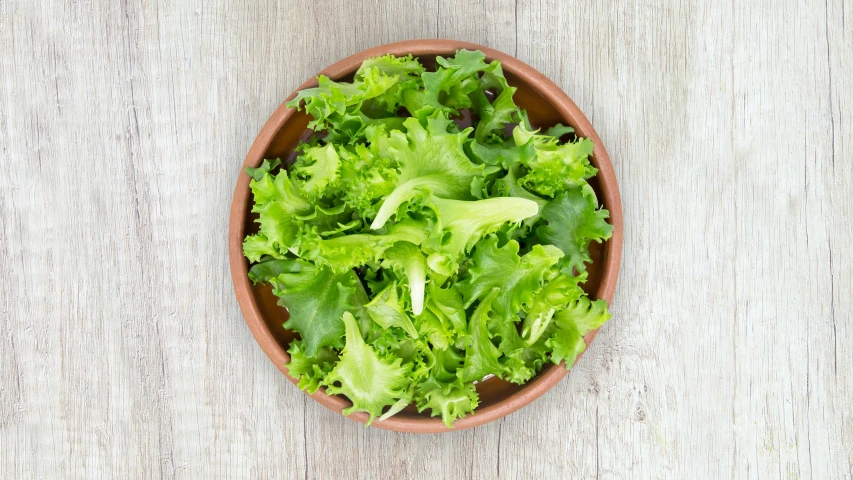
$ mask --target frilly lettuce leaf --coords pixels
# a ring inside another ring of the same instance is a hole
[[[586,270],[585,263],[591,262],[589,247],[591,241],[601,242],[611,237],[613,227],[604,221],[609,217],[609,212],[605,209],[597,209],[598,204],[594,191],[588,184],[570,189],[560,194],[543,208],[542,217],[548,224],[538,228],[536,234],[542,242],[554,245],[564,253],[567,266],[581,272]]]
[[[387,130],[397,130],[402,128],[404,119],[399,117],[381,117],[377,118],[371,117],[364,113],[361,106],[353,108],[345,113],[336,113],[329,116],[325,121],[323,142],[334,144],[341,147],[359,145],[371,128],[383,128]]]
[[[418,338],[418,333],[398,295],[398,288],[396,282],[391,282],[387,287],[373,298],[365,307],[371,318],[384,329],[388,329],[392,327],[397,327],[403,330],[412,338]]]
[[[455,338],[458,333],[465,332],[467,328],[467,320],[462,295],[457,288],[458,283],[452,285],[446,288],[442,288],[435,282],[428,284],[427,295],[425,305],[425,310],[431,312],[441,323],[447,330],[447,339]]]
[[[354,272],[350,271],[339,276],[326,267],[317,267],[307,262],[301,262],[299,271],[294,273],[284,273],[272,279],[273,293],[281,299],[280,305],[287,307],[290,314],[289,319],[284,323],[284,327],[296,331],[302,337],[305,354],[312,357],[316,355],[321,347],[328,346],[339,348],[342,344],[341,338],[344,332],[344,327],[340,319],[344,312],[355,310],[353,299],[356,289],[356,283],[360,282]]]
[[[513,165],[506,171],[506,175],[496,181],[494,189],[497,196],[505,196],[522,198],[534,201],[538,207],[538,212],[536,215],[529,217],[523,221],[524,225],[529,228],[533,226],[539,218],[544,207],[548,204],[548,200],[542,198],[530,192],[517,184],[517,171],[520,165]]]
[[[394,112],[402,103],[402,95],[404,91],[419,89],[423,83],[421,76],[425,71],[424,67],[412,55],[397,57],[390,55],[366,59],[355,75],[356,80],[360,80],[374,76],[394,78],[396,81],[394,85],[375,98],[376,102],[387,111]]]
[[[458,372],[458,376],[463,383],[482,380],[486,375],[495,374],[500,376],[508,371],[507,367],[500,362],[501,351],[492,342],[488,325],[493,303],[500,293],[499,288],[494,288],[483,298],[471,317],[469,325],[468,334],[465,339],[466,343],[466,352],[462,368]]]
[[[500,143],[490,144],[485,144],[475,141],[469,142],[469,147],[474,158],[488,165],[500,166],[504,169],[509,169],[514,166],[526,164],[535,157],[535,149],[533,143],[529,142],[518,146],[511,138]]]
[[[293,176],[300,182],[301,190],[307,197],[313,201],[329,194],[329,190],[337,185],[339,178],[340,158],[332,143],[324,146],[310,147],[304,148],[301,155],[293,166],[291,171]]]
[[[338,354],[333,350],[327,347],[319,348],[317,355],[313,357],[306,355],[302,340],[297,339],[291,342],[288,352],[291,358],[289,363],[286,364],[287,369],[290,376],[298,380],[298,387],[312,395],[322,384],[323,378],[331,371],[338,360]]]
[[[423,311],[426,280],[426,259],[419,247],[412,243],[405,241],[400,241],[385,251],[382,266],[393,270],[405,277],[411,298],[412,311],[414,315],[420,315]]]
[[[348,232],[353,230],[357,230],[361,228],[363,224],[362,220],[356,219],[351,221],[344,224],[338,223],[338,227],[331,230],[327,230],[319,232],[320,237],[329,237],[336,236],[339,234]]]
[[[322,238],[315,228],[305,227],[300,234],[299,240],[296,250],[300,257],[321,265],[326,265],[339,274],[350,270],[379,260],[386,250],[398,242],[406,242],[418,245],[426,239],[426,233],[423,229],[425,224],[409,221],[395,224],[374,234],[361,233],[344,235],[331,238]]]
[[[427,309],[416,317],[416,328],[419,336],[427,340],[432,345],[440,349],[446,349],[451,345],[453,338],[452,332],[433,311]]]
[[[255,202],[251,212],[259,214],[258,222],[260,226],[258,234],[247,236],[243,246],[245,256],[252,262],[258,262],[262,256],[267,255],[277,258],[283,258],[288,249],[292,247],[299,229],[296,219],[297,215],[311,213],[315,206],[305,198],[299,188],[289,177],[287,172],[283,170],[274,176],[267,171],[253,171],[252,175],[261,179],[253,179],[250,183]]]
[[[343,202],[365,220],[375,217],[378,210],[378,203],[393,191],[397,182],[397,171],[393,160],[376,155],[364,145],[359,144],[352,147],[342,147],[338,149],[341,159],[341,177],[346,179],[346,184],[343,190],[342,198]]]
[[[267,283],[272,279],[284,273],[296,273],[301,272],[302,264],[299,260],[291,259],[277,259],[264,256],[261,260],[250,268],[248,274],[250,280],[255,284]]]
[[[565,361],[566,368],[571,368],[577,357],[585,350],[586,346],[583,337],[590,332],[598,328],[610,318],[606,303],[602,300],[591,301],[588,297],[584,297],[568,305],[566,309],[558,313],[555,317],[555,330],[545,343],[551,351],[551,360],[555,365]]]
[[[536,294],[547,280],[555,274],[552,269],[563,255],[561,251],[551,245],[536,245],[525,255],[519,256],[519,243],[513,240],[499,248],[497,236],[490,236],[478,243],[473,253],[472,264],[468,271],[469,276],[459,283],[459,289],[464,296],[466,308],[485,297],[495,288],[499,289],[500,294],[493,303],[492,308],[495,314],[505,319],[516,316],[525,307],[532,303]]]
[[[352,83],[338,83],[322,75],[318,77],[318,86],[300,91],[295,98],[287,103],[287,107],[301,109],[313,117],[308,125],[308,129],[323,130],[327,127],[327,121],[330,116],[347,114],[349,107],[358,106],[364,101],[382,95],[397,83],[397,79],[391,76],[383,75],[376,68],[369,72],[365,72],[360,79]]]
[[[280,166],[281,164],[281,160],[277,158],[275,159],[264,159],[259,167],[255,168],[251,167],[245,167],[245,173],[250,176],[253,180],[257,181],[261,181],[266,174],[270,173],[270,171]]]
[[[426,187],[436,195],[446,198],[470,198],[470,182],[482,171],[482,167],[475,166],[465,154],[463,146],[469,132],[447,133],[449,122],[445,117],[429,118],[426,129],[415,118],[408,118],[404,123],[407,132],[393,131],[387,136],[378,138],[379,150],[383,157],[393,158],[398,162],[400,171],[395,189],[384,201],[371,225],[373,229],[381,228],[397,210],[400,205],[416,196],[418,187]]]
[[[506,366],[506,370],[499,375],[498,377],[511,383],[522,384],[528,381],[534,375],[535,370],[528,365],[523,356],[523,349],[517,349],[506,355],[502,362]]]
[[[426,303],[423,312],[416,317],[416,327],[420,335],[429,340],[432,345],[439,349],[446,349],[456,343],[460,331],[464,333],[467,329],[467,320],[465,311],[462,301],[462,297],[454,285],[447,288],[440,288],[437,282],[431,282],[427,288]]]
[[[535,156],[524,158],[522,163],[528,170],[527,174],[518,179],[519,185],[533,192],[550,197],[554,196],[565,189],[586,184],[586,180],[594,175],[598,171],[590,165],[589,156],[593,153],[594,143],[585,137],[572,142],[560,144],[558,137],[546,135],[539,135],[534,131],[527,130],[523,125],[517,125],[513,131],[513,135],[516,145],[533,145],[535,152]]]
[[[573,127],[564,125],[559,123],[549,128],[544,135],[558,139],[565,135],[570,134],[575,132],[575,129]]]
[[[510,87],[504,77],[500,63],[495,60],[486,70],[481,79],[481,87],[490,88],[497,91],[497,96],[494,101],[490,102],[483,91],[478,92],[476,104],[476,110],[480,118],[473,135],[477,142],[484,143],[497,132],[504,130],[507,124],[520,121],[521,112],[513,100],[513,96],[516,91],[516,87]],[[500,140],[502,135],[497,135]]]
[[[377,70],[380,74],[391,77],[397,77],[400,79],[418,78],[425,72],[425,68],[421,65],[419,61],[411,55],[401,56],[397,57],[389,54],[384,56],[375,57],[364,60],[362,64],[355,74],[356,79],[364,78],[367,71]]]
[[[276,245],[272,244],[266,236],[258,234],[253,235],[249,235],[244,239],[243,246],[243,252],[245,257],[251,262],[261,261],[262,258],[269,256],[276,258],[283,258],[285,254],[280,252]]]
[[[475,409],[479,402],[479,397],[473,383],[465,383],[460,380],[457,373],[462,365],[464,357],[463,353],[452,347],[444,349],[434,349],[434,361],[427,378],[417,384],[415,391],[415,400],[419,413],[429,408],[432,416],[441,415],[443,421],[448,427],[452,427],[452,422],[469,414]]]
[[[535,343],[548,328],[555,313],[564,309],[569,302],[574,301],[585,295],[579,284],[585,282],[587,278],[586,271],[578,276],[574,277],[561,273],[546,284],[541,290],[537,292],[525,317],[522,329],[522,334],[528,346]]]
[[[427,263],[431,270],[440,275],[451,276],[457,272],[460,258],[476,244],[483,236],[496,231],[506,224],[518,224],[525,219],[538,213],[537,203],[527,199],[508,197],[499,197],[473,201],[465,201],[439,198],[434,195],[428,195],[421,200],[422,205],[431,210],[435,215],[435,225],[431,236],[423,245],[424,251],[428,254]]]
[[[368,346],[362,337],[355,319],[349,312],[344,312],[342,316],[345,332],[346,343],[341,353],[340,360],[324,379],[323,383],[328,394],[343,394],[352,402],[351,406],[343,410],[343,415],[349,415],[355,412],[363,411],[369,415],[368,426],[377,417],[382,415],[382,410],[387,406],[397,404],[401,399],[406,405],[411,401],[409,372],[402,365],[402,359],[391,360],[379,357],[369,344]]]
[[[423,120],[437,112],[441,112],[446,115],[458,113],[460,109],[473,106],[471,97],[480,87],[480,73],[487,68],[484,53],[477,51],[463,50],[458,51],[454,57],[446,58],[440,56],[435,59],[439,67],[433,72],[422,73],[423,89],[411,89],[403,92],[403,104],[416,119]]]
[[[432,416],[440,415],[445,425],[450,429],[456,419],[464,417],[473,412],[479,402],[479,397],[473,383],[466,384],[459,382],[455,382],[443,385],[437,381],[431,382],[422,383],[418,407],[419,413],[429,408]]]

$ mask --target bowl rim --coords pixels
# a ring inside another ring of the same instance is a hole
[[[623,233],[622,205],[615,172],[603,143],[587,118],[575,103],[553,82],[537,70],[514,57],[489,47],[463,41],[440,39],[422,39],[395,42],[372,47],[349,56],[325,68],[292,92],[274,112],[258,134],[240,168],[231,207],[228,237],[230,271],[237,299],[246,322],[255,339],[276,367],[293,383],[298,383],[289,374],[285,366],[290,357],[268,329],[253,295],[248,277],[248,260],[243,256],[242,247],[247,202],[250,194],[248,175],[243,175],[244,167],[260,165],[266,151],[276,135],[295,111],[285,105],[300,91],[317,85],[316,75],[326,75],[334,80],[355,72],[365,58],[388,54],[401,55],[453,55],[458,49],[481,50],[489,60],[499,60],[504,70],[524,80],[556,109],[565,122],[574,125],[578,133],[594,141],[593,162],[599,170],[597,177],[602,195],[600,202],[608,208],[613,229],[612,237],[605,242],[604,268],[595,296],[611,303],[615,292],[621,260]],[[562,379],[570,371],[563,365],[550,364],[516,393],[495,404],[475,410],[472,414],[454,421],[453,428],[446,427],[439,417],[417,418],[393,416],[385,420],[375,420],[371,425],[383,429],[414,433],[434,433],[467,429],[496,420],[516,411],[537,399]],[[322,387],[310,396],[321,404],[338,413],[351,404],[343,397],[325,394]],[[356,412],[346,417],[365,424],[369,416],[364,412]],[[588,347],[598,333],[597,328],[584,337]]]

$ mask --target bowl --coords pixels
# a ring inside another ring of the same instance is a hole
[[[509,84],[518,88],[514,98],[519,107],[526,109],[533,127],[547,127],[559,122],[576,128],[577,135],[590,138],[595,144],[591,162],[600,172],[590,183],[603,206],[610,211],[610,220],[614,228],[612,237],[602,244],[592,243],[591,251],[593,262],[589,269],[589,278],[584,288],[591,297],[611,301],[615,291],[621,256],[623,227],[621,202],[616,177],[608,155],[600,138],[584,114],[560,88],[542,74],[514,57],[490,48],[461,41],[431,39],[398,42],[374,47],[348,57],[318,72],[335,80],[349,80],[365,58],[387,54],[402,55],[412,54],[428,65],[437,56],[452,56],[458,49],[480,50],[486,54],[487,61],[500,60]],[[307,130],[308,115],[285,106],[285,102],[295,97],[295,91],[277,109],[263,127],[250,149],[240,170],[232,204],[228,239],[231,272],[237,298],[249,328],[260,346],[282,373],[292,382],[297,381],[289,376],[285,365],[289,362],[288,345],[295,336],[281,326],[287,320],[287,311],[279,305],[269,286],[253,286],[247,276],[249,265],[242,252],[242,242],[245,236],[256,231],[255,218],[251,212],[252,198],[249,186],[249,176],[242,173],[244,167],[258,167],[264,158],[295,158],[294,147],[311,133]],[[550,364],[524,385],[511,384],[493,377],[476,384],[481,403],[473,414],[455,421],[452,430],[460,430],[488,423],[509,414],[534,401],[562,379],[568,372],[565,366]],[[422,433],[451,431],[436,417],[430,417],[426,411],[420,415],[412,405],[394,416],[383,421],[375,420],[372,425],[379,428],[405,432]],[[351,404],[345,397],[327,394],[322,387],[310,396],[323,405],[338,413]],[[357,412],[348,417],[364,424],[368,419],[367,413]],[[316,78],[311,78],[297,90],[317,86]],[[597,330],[585,336],[588,346],[597,334]]]

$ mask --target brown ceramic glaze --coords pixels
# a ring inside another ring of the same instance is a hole
[[[411,53],[429,64],[437,55],[452,56],[458,49],[481,50],[489,60],[499,60],[510,84],[518,88],[514,98],[520,107],[526,109],[534,127],[547,127],[557,123],[569,124],[575,128],[579,136],[588,137],[595,143],[592,162],[600,171],[591,183],[604,207],[610,211],[610,221],[614,227],[612,238],[603,244],[592,243],[593,262],[585,289],[592,297],[611,301],[615,291],[621,256],[623,227],[621,202],[615,173],[603,143],[585,116],[568,96],[542,74],[512,56],[483,46],[459,41],[433,39],[397,42],[368,49],[337,62],[318,73],[336,80],[348,80],[364,59],[385,54],[403,55]],[[290,360],[286,350],[294,335],[282,327],[287,317],[286,309],[278,306],[269,286],[253,286],[247,276],[249,264],[242,252],[242,242],[245,236],[258,231],[251,210],[252,199],[249,187],[249,176],[242,173],[244,167],[258,167],[264,158],[287,158],[305,132],[308,121],[307,115],[287,108],[283,102],[264,126],[251,148],[240,170],[232,204],[228,239],[231,271],[238,301],[250,329],[257,341],[276,366],[293,382],[284,365]],[[565,366],[550,365],[521,387],[493,377],[477,385],[481,403],[474,413],[455,422],[454,429],[459,430],[483,424],[510,414],[541,396],[567,374]],[[407,432],[422,433],[449,431],[438,417],[429,417],[427,412],[420,414],[411,406],[387,420],[373,422],[374,427]],[[339,413],[350,404],[345,397],[327,395],[322,388],[311,396],[320,403]],[[363,424],[369,417],[361,412],[349,416]],[[312,78],[298,89],[316,86],[317,82]],[[597,330],[584,337],[588,345],[595,337]],[[295,91],[286,100],[295,97]]]

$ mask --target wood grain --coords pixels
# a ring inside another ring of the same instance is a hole
[[[850,479],[853,468],[853,240],[853,16],[851,0],[733,2],[498,1],[494,2],[288,1],[0,1],[0,478],[783,478]],[[226,229],[231,194],[241,160],[266,118],[289,92],[315,72],[338,59],[376,44],[428,36],[474,41],[515,55],[555,80],[587,113],[613,157],[623,196],[625,227],[623,267],[611,321],[569,377],[531,406],[490,425],[443,435],[415,436],[365,428],[324,409],[289,384],[254,343],[234,299],[227,266]]]

